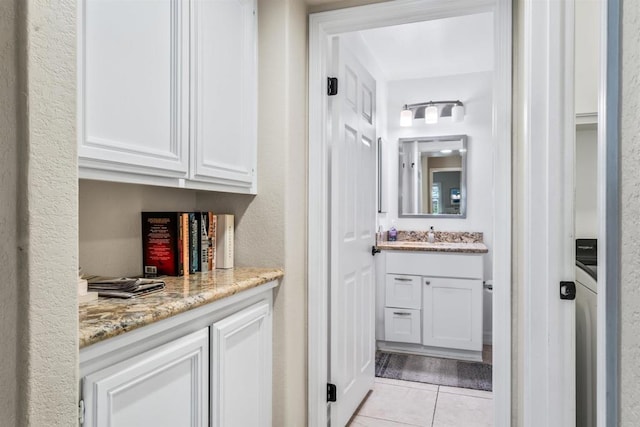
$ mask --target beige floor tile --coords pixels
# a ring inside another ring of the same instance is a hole
[[[444,393],[458,394],[467,396],[478,397],[489,399],[493,398],[492,392],[488,391],[478,390],[463,388],[444,386],[440,386],[439,392]]]
[[[348,424],[348,427],[414,427],[410,424],[398,423],[396,422],[380,419],[363,416],[358,415],[354,418],[350,424]]]
[[[438,391],[438,385],[417,382],[413,381],[409,381],[394,379],[382,378],[376,377],[374,382],[407,387],[419,389],[433,391]]]
[[[490,399],[447,393],[439,393],[435,413],[433,427],[489,427],[493,426],[493,401]]]
[[[363,416],[419,426],[431,426],[437,393],[434,391],[388,384],[382,383],[375,383],[373,391],[358,413],[358,415]]]

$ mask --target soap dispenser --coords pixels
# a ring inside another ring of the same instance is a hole
[[[397,239],[397,230],[395,226],[395,220],[394,222],[393,220],[392,225],[388,232],[388,240],[391,241],[396,241]]]
[[[428,243],[435,243],[435,235],[434,228],[435,227],[431,226],[429,231],[427,235],[427,239]]]

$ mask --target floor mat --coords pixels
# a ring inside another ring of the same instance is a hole
[[[415,355],[400,354],[377,351],[376,356],[375,376],[379,377],[465,388],[492,391],[492,365],[487,363],[455,360]]]

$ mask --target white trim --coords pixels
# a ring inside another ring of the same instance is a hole
[[[493,109],[494,113],[493,132],[496,142],[494,154],[494,188],[496,213],[494,217],[494,295],[495,301],[493,314],[494,334],[494,378],[495,425],[499,427],[511,425],[511,81],[512,9],[510,0],[399,0],[314,14],[310,14],[309,27],[309,133],[308,240],[308,426],[323,427],[327,425],[326,385],[327,379],[328,317],[328,217],[328,156],[326,136],[327,100],[326,92],[327,62],[329,55],[328,37],[336,34],[366,29],[490,11],[495,13],[495,31],[496,61]]]
[[[523,356],[524,381],[522,398],[523,426],[575,426],[575,302],[559,299],[559,281],[575,279],[573,184],[575,127],[573,81],[573,1],[540,0],[525,2],[524,15],[524,72],[522,80],[524,84],[523,209],[521,231],[523,254],[522,264],[523,318],[524,343]]]

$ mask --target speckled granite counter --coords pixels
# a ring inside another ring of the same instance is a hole
[[[442,242],[431,243],[416,241],[396,241],[392,242],[388,241],[384,241],[377,244],[377,248],[384,250],[415,251],[440,252],[455,253],[488,253],[488,247],[482,243]]]
[[[184,277],[165,277],[166,288],[162,291],[135,299],[100,298],[96,301],[79,305],[79,347],[82,348],[101,341],[195,308],[281,278],[285,275],[282,270],[271,268],[236,268],[228,270],[217,270],[213,273],[203,274],[199,273]]]

